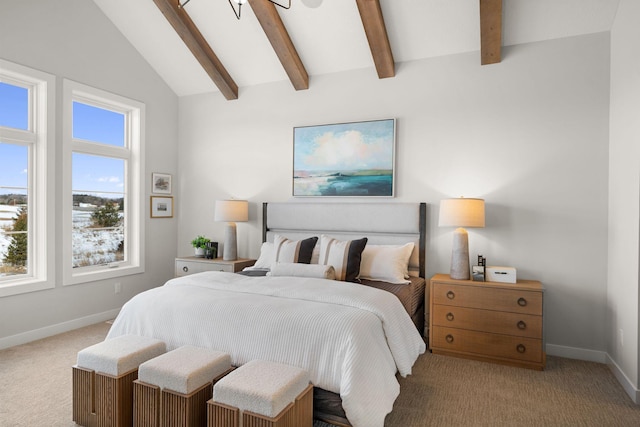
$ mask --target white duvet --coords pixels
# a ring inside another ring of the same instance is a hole
[[[399,385],[394,374],[408,375],[417,357],[425,351],[425,344],[399,300],[389,292],[356,284],[323,279],[292,277],[249,277],[232,273],[206,272],[170,280],[164,286],[141,293],[125,304],[109,332],[107,339],[126,334],[146,335],[166,341],[167,351],[188,344],[229,352],[234,366],[239,366],[253,359],[264,359],[294,365],[308,370],[313,385],[340,394],[346,415],[354,427],[381,427],[399,393]]]

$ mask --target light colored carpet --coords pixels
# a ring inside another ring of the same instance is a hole
[[[640,407],[633,404],[606,366],[600,364],[550,357],[545,371],[540,372],[428,354],[419,357],[412,376],[401,379],[401,393],[386,420],[385,427],[465,426],[640,426]],[[103,340],[110,326],[105,322],[53,337],[0,351],[0,427],[70,427],[75,425],[71,420],[71,367],[75,362],[77,352],[85,347]],[[326,424],[316,423],[313,427],[326,427]]]
[[[98,324],[23,345],[13,347],[0,351],[0,427],[37,427],[76,426],[72,421],[72,385],[71,366],[75,364],[77,351],[103,340],[110,326],[107,322]]]

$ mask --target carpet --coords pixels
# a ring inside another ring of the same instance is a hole
[[[549,357],[546,370],[541,372],[430,354],[421,355],[414,366],[412,375],[399,379],[401,392],[385,422],[385,427],[462,426],[498,426],[640,426],[640,408],[628,397],[607,366],[596,363],[553,357]],[[83,348],[103,340],[110,325],[102,323],[0,351],[0,427],[71,427],[76,425],[71,421],[71,367],[75,362],[77,352]],[[326,423],[316,422],[313,427],[331,427]]]

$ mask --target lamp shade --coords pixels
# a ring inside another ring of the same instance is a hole
[[[469,198],[462,198],[447,199],[440,201],[439,222],[439,227],[476,227],[481,228],[485,226],[485,208],[483,199]]]
[[[248,202],[244,200],[217,200],[215,206],[214,220],[222,222],[248,222]]]

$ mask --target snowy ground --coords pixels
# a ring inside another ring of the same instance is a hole
[[[88,228],[91,224],[91,211],[85,211],[73,210],[73,266],[76,267],[108,263],[122,260],[123,253],[116,253],[120,243],[124,238],[124,231],[122,226],[114,230],[110,229],[98,229]],[[11,241],[10,237],[1,232],[6,228],[11,228],[13,224],[13,220],[17,215],[19,207],[4,205],[0,205],[0,266]]]
[[[91,223],[91,211],[79,211],[73,210],[73,266],[78,267],[108,263],[122,260],[122,254],[117,254],[116,252],[120,243],[124,238],[124,230],[122,226],[115,229],[96,229],[88,228]]]

